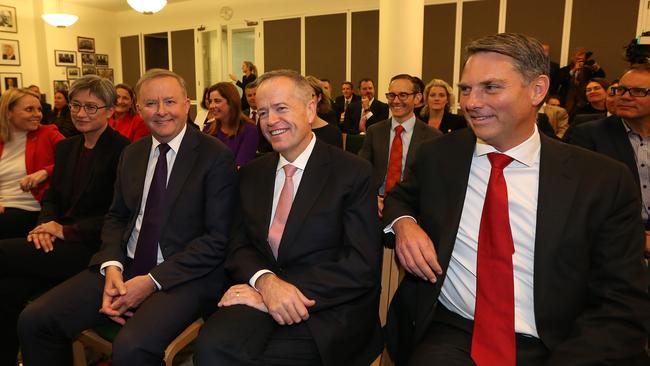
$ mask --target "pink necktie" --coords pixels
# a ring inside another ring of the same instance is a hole
[[[292,205],[294,193],[293,176],[298,168],[290,164],[288,164],[283,167],[285,174],[285,180],[280,195],[270,230],[269,229],[268,239],[271,249],[275,258],[277,258],[280,243],[288,216]]]

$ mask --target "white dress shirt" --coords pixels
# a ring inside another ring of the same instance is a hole
[[[157,148],[161,143],[152,136],[152,145],[150,150],[146,173],[144,182],[142,198],[139,212],[133,229],[127,243],[127,256],[133,259],[135,254],[137,242],[142,224],[145,208],[150,186],[152,180],[159,154],[159,150]],[[186,131],[187,126],[184,126],[180,133],[169,142],[170,149],[167,153],[166,157],[167,163],[167,183],[170,176],[183,138]],[[108,266],[113,265],[117,266],[123,271],[123,265],[117,261],[108,261],[103,263],[100,268],[101,273],[104,273],[104,269]],[[158,245],[157,258],[157,265],[165,261],[159,246]],[[149,274],[159,288],[162,288],[157,281]]]
[[[280,154],[278,163],[276,168],[276,172],[272,205],[271,218],[269,225],[269,229],[271,227],[280,196],[284,184],[285,176],[283,167],[289,163],[297,168],[293,176],[293,181],[294,189],[293,196],[295,199],[295,194],[297,193],[305,168],[315,145],[316,137],[312,131],[312,137],[310,142],[303,152],[292,162],[289,161]],[[255,287],[255,283],[260,276],[266,273],[271,273],[273,272],[267,269],[263,269],[256,272],[249,281],[249,284],[253,287]]]

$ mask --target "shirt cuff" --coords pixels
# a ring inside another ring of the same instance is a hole
[[[399,217],[394,220],[387,226],[383,229],[383,232],[387,234],[387,233],[391,233],[395,234],[393,230],[393,227],[395,223],[399,220],[403,218],[409,218],[413,220],[417,223],[417,220],[413,217],[409,215],[404,215]]]
[[[109,261],[102,263],[100,267],[100,273],[105,276],[105,268],[109,266],[116,266],[123,272],[124,269],[122,265],[119,261]]]
[[[264,269],[257,271],[251,278],[249,281],[249,285],[255,289],[255,290],[259,291],[257,287],[255,285],[256,281],[264,274],[269,273],[273,273],[273,272],[267,269]]]
[[[158,290],[161,290],[162,287],[156,280],[152,275],[153,274],[149,273],[148,276],[152,279],[156,286]]]

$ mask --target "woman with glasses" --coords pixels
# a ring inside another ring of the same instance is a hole
[[[324,120],[319,113],[311,124],[311,128],[317,138],[331,145],[342,148],[342,136],[340,131],[336,124],[336,113],[332,112],[332,116],[334,117],[334,123]],[[320,80],[313,76],[307,76],[306,78],[313,90],[314,96],[313,97],[317,104],[317,111],[326,110],[329,106],[329,99],[325,97]]]
[[[212,86],[208,89],[209,101],[208,107],[214,118],[214,122],[209,125],[205,132],[216,137],[228,146],[235,156],[235,162],[238,168],[254,158],[255,158],[259,140],[259,136],[254,122],[242,113],[241,103],[235,86],[230,83],[225,82],[221,82]]]
[[[64,138],[59,132],[55,125],[40,125],[42,115],[40,101],[37,95],[28,89],[18,89],[14,88],[6,91],[0,98],[0,239],[24,236],[34,227],[39,213],[44,192],[48,188],[54,165],[54,153],[56,144]]]
[[[81,134],[61,141],[57,146],[50,186],[44,196],[37,226],[25,237],[0,240],[0,315],[0,335],[4,341],[0,351],[0,365],[15,365],[18,345],[16,331],[18,315],[30,298],[72,276],[86,267],[90,258],[99,248],[103,219],[111,203],[118,161],[122,149],[129,144],[129,140],[108,126],[108,120],[114,109],[116,92],[110,81],[94,75],[87,75],[75,81],[70,90],[70,106],[72,121]]]
[[[68,92],[65,90],[57,90],[54,94],[54,105],[47,119],[47,124],[55,124],[58,128],[61,134],[67,137],[73,136],[79,134],[79,133],[72,122],[70,114],[70,110],[68,104]]]
[[[439,79],[432,79],[426,86],[423,94],[426,101],[420,113],[420,117],[431,127],[439,130],[445,134],[452,132],[459,129],[467,127],[466,118],[450,113],[455,100],[451,86],[443,80]]]
[[[150,134],[149,130],[141,117],[135,107],[135,94],[132,88],[126,84],[117,84],[115,87],[117,94],[117,98],[113,114],[109,119],[109,126],[126,137],[132,142]]]
[[[242,92],[241,101],[241,109],[244,110],[248,109],[250,107],[247,100],[245,95],[245,91],[246,85],[256,80],[257,76],[257,69],[255,65],[250,61],[243,61],[241,69],[243,73],[242,79],[240,82],[237,78],[236,75],[232,74],[229,75],[233,82],[234,80],[237,86],[241,88]]]

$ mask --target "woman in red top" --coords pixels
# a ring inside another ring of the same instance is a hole
[[[34,227],[41,207],[40,202],[49,184],[49,179],[53,170],[55,145],[64,138],[59,132],[56,125],[39,125],[42,118],[40,101],[37,95],[28,89],[10,89],[0,96],[0,238],[8,238],[24,236]]]
[[[149,130],[141,117],[135,108],[135,94],[132,88],[125,84],[119,84],[115,86],[117,93],[117,100],[115,106],[113,115],[109,119],[109,125],[114,129],[133,142],[141,138],[150,134]]]

